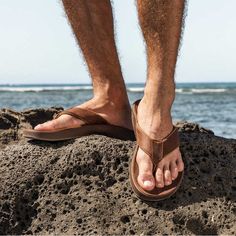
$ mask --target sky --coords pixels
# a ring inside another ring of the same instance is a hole
[[[60,0],[0,0],[0,84],[27,83],[90,83],[90,79],[86,67],[67,20]],[[236,13],[235,15],[236,4],[236,0],[189,0],[188,9],[183,40],[176,70],[176,76],[175,78],[177,82],[236,82],[236,62],[235,58],[236,48]],[[116,31],[116,37],[118,50],[125,80],[127,83],[138,82],[145,82],[146,70],[146,66],[145,49],[141,33],[139,28],[135,4],[135,0],[114,0],[113,2]]]

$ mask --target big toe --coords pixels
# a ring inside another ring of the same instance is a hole
[[[53,129],[54,127],[53,121],[49,121],[41,124],[38,124],[38,125],[34,127],[34,130],[40,131],[44,131]]]
[[[155,186],[155,180],[152,173],[152,163],[149,157],[140,149],[139,149],[136,160],[139,168],[139,174],[137,179],[139,184],[143,189],[148,190],[152,190]]]
[[[140,173],[138,177],[138,182],[141,187],[146,190],[152,190],[154,188],[155,184],[154,179],[152,175],[152,174],[145,172],[147,173]]]

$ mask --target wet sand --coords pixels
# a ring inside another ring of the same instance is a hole
[[[177,193],[169,199],[156,203],[144,202],[136,198],[131,189],[128,179],[128,163],[135,146],[135,142],[119,140],[97,135],[90,136],[70,141],[53,143],[34,141],[28,141],[22,137],[22,129],[34,126],[38,123],[51,119],[54,113],[60,110],[60,107],[50,109],[30,110],[20,113],[9,110],[0,110],[0,117],[0,234],[47,234],[51,233],[64,234],[113,234],[120,235],[143,234],[147,235],[160,234],[236,234],[236,140],[217,137],[210,131],[200,127],[196,124],[180,123],[181,150],[185,164],[185,176],[181,187]]]

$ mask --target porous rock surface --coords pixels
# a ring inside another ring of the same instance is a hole
[[[181,138],[181,150],[185,164],[185,174],[183,182],[179,190],[175,195],[168,199],[157,203],[140,201],[132,191],[128,178],[128,164],[135,146],[135,142],[108,138],[103,136],[94,135],[74,140],[54,143],[35,141],[28,141],[22,137],[22,129],[30,127],[52,118],[53,114],[61,110],[61,108],[52,108],[50,109],[29,110],[21,113],[5,109],[0,111],[0,234],[100,234],[127,235],[142,234],[146,235],[163,234],[236,234],[236,140],[217,137],[210,131],[193,124],[184,122],[178,124]]]

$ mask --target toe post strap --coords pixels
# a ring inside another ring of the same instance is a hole
[[[179,143],[178,128],[174,126],[170,134],[162,140],[160,141],[152,140],[152,155],[153,164],[156,166],[160,160],[170,153],[179,146]]]

